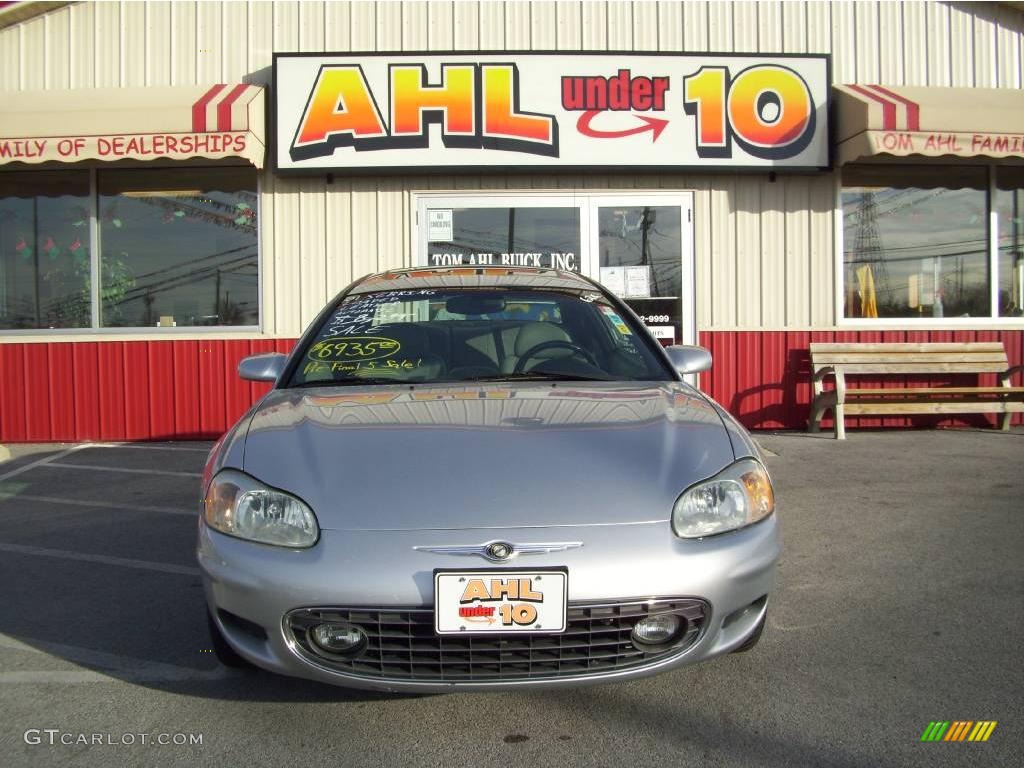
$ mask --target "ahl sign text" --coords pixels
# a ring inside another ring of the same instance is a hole
[[[274,60],[276,167],[279,171],[361,171],[374,169],[571,168],[631,167],[657,169],[688,167],[773,168],[823,168],[828,166],[828,57],[818,56],[539,54],[531,53],[349,54],[277,54]]]

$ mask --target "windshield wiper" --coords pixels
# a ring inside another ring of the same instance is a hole
[[[288,388],[342,387],[368,385],[417,385],[442,383],[447,384],[471,384],[477,382],[530,381],[615,381],[611,378],[564,373],[531,371],[523,373],[506,373],[486,375],[465,379],[445,379],[418,381],[405,381],[382,377],[365,377],[346,379],[309,381],[292,384]]]
[[[415,384],[424,382],[403,381],[392,378],[380,377],[361,377],[348,379],[306,381],[292,384],[288,388],[339,387],[351,386],[372,385],[393,384],[404,385]]]
[[[469,383],[483,381],[614,381],[614,378],[591,376],[580,374],[574,374],[551,372],[530,371],[522,373],[506,373],[478,376],[468,379],[454,380]]]

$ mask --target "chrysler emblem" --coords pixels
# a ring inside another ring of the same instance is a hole
[[[427,546],[421,545],[412,547],[417,551],[460,556],[481,556],[493,562],[503,562],[522,555],[545,554],[564,551],[583,547],[583,542],[518,543],[514,544],[502,541],[495,541],[481,544],[461,545]]]
[[[485,553],[488,558],[494,560],[506,560],[513,554],[514,550],[512,545],[504,542],[493,542],[486,547]]]

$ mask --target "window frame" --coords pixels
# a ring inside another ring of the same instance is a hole
[[[100,285],[101,267],[98,174],[103,169],[95,167],[88,168],[89,180],[89,227],[91,306],[89,327],[76,328],[36,328],[0,329],[0,334],[10,337],[57,336],[169,336],[207,336],[219,334],[246,333],[262,333],[265,325],[263,288],[264,260],[262,214],[262,174],[256,168],[256,203],[257,229],[256,233],[257,265],[257,304],[258,320],[255,325],[198,325],[169,327],[127,326],[106,327],[98,324],[100,313]],[[221,166],[174,165],[175,169],[188,169],[207,170]],[[133,170],[120,167],[116,170]]]
[[[836,327],[847,329],[893,330],[966,329],[979,326],[986,328],[1010,328],[1019,329],[1024,327],[1024,317],[1004,317],[998,315],[999,287],[998,214],[995,205],[997,163],[985,163],[987,177],[986,198],[988,221],[989,316],[959,317],[919,317],[849,318],[844,316],[844,277],[845,273],[844,252],[844,236],[842,196],[843,192],[842,167],[836,168],[834,194],[834,307]]]

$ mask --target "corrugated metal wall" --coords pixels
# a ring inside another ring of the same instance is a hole
[[[242,381],[232,374],[242,356],[264,352],[291,350],[292,339],[222,340],[49,343],[45,344],[0,344],[0,441],[25,442],[102,440],[109,441],[211,438],[221,435],[269,386]],[[1011,365],[1024,365],[1024,331],[777,331],[763,332],[701,331],[699,342],[711,350],[716,362],[712,370],[701,375],[701,387],[751,429],[804,429],[808,415],[811,396],[808,344],[812,342],[952,342],[1003,341]],[[994,415],[934,416],[848,419],[848,427],[953,424],[997,424]],[[995,375],[966,379],[996,385]],[[1014,424],[1024,424],[1024,414],[1014,414]],[[1016,375],[1014,385],[1021,386],[1021,374]],[[857,387],[872,384],[858,379]]]
[[[107,441],[211,438],[221,435],[253,402],[270,388],[267,384],[245,382],[234,375],[239,360],[248,355],[274,351],[289,352],[294,340],[200,340],[21,344],[0,344],[0,441],[32,442],[102,440]]]
[[[1006,4],[943,2],[442,2],[178,2],[79,2],[0,31],[0,91],[151,85],[187,85],[239,81],[267,83],[272,51],[510,49],[797,52],[832,53],[835,82],[1021,88],[1024,77],[1024,14]],[[411,264],[411,191],[424,189],[529,188],[696,189],[697,319],[700,330],[828,327],[834,325],[834,181],[831,176],[783,177],[771,184],[762,176],[487,176],[342,179],[329,186],[321,179],[286,179],[264,174],[262,229],[264,331],[269,336],[295,336],[327,298],[354,277],[374,269]]]

